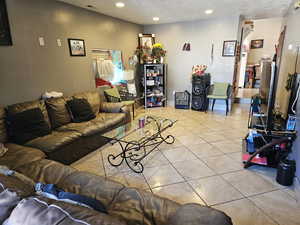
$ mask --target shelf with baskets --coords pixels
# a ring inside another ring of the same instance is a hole
[[[166,64],[144,64],[143,67],[143,84],[144,88],[145,104],[145,108],[161,107],[165,107],[167,105],[166,90],[166,73],[167,69]]]

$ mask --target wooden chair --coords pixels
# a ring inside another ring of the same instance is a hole
[[[229,111],[229,100],[231,96],[232,88],[232,86],[228,83],[215,82],[214,84],[209,87],[209,89],[207,97],[208,99],[212,99],[213,100],[212,105],[212,111],[213,111],[216,99],[217,100],[224,100],[226,103],[226,117]]]

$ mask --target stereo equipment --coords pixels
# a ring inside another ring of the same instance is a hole
[[[205,74],[201,76],[193,76],[192,81],[192,108],[193,110],[202,111],[206,111],[208,108],[209,103],[207,97],[207,93],[210,86],[211,79],[210,74]]]

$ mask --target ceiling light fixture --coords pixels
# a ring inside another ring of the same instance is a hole
[[[207,9],[209,10],[205,10],[205,13],[208,14],[212,14],[214,11],[211,9]]]
[[[119,2],[115,3],[115,6],[118,8],[123,8],[125,5],[126,4],[122,2]]]
[[[153,17],[153,21],[157,21],[156,22],[160,20],[160,18],[158,17]]]

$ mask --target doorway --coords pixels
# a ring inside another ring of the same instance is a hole
[[[278,43],[279,38],[282,27],[283,18],[268,18],[270,19],[265,19],[246,21],[243,24],[243,33],[241,39],[241,56],[239,68],[239,71],[237,75],[236,84],[237,90],[235,94],[235,99],[250,99],[254,95],[258,94],[268,83],[270,79],[271,64],[273,60],[276,53],[276,47]]]

